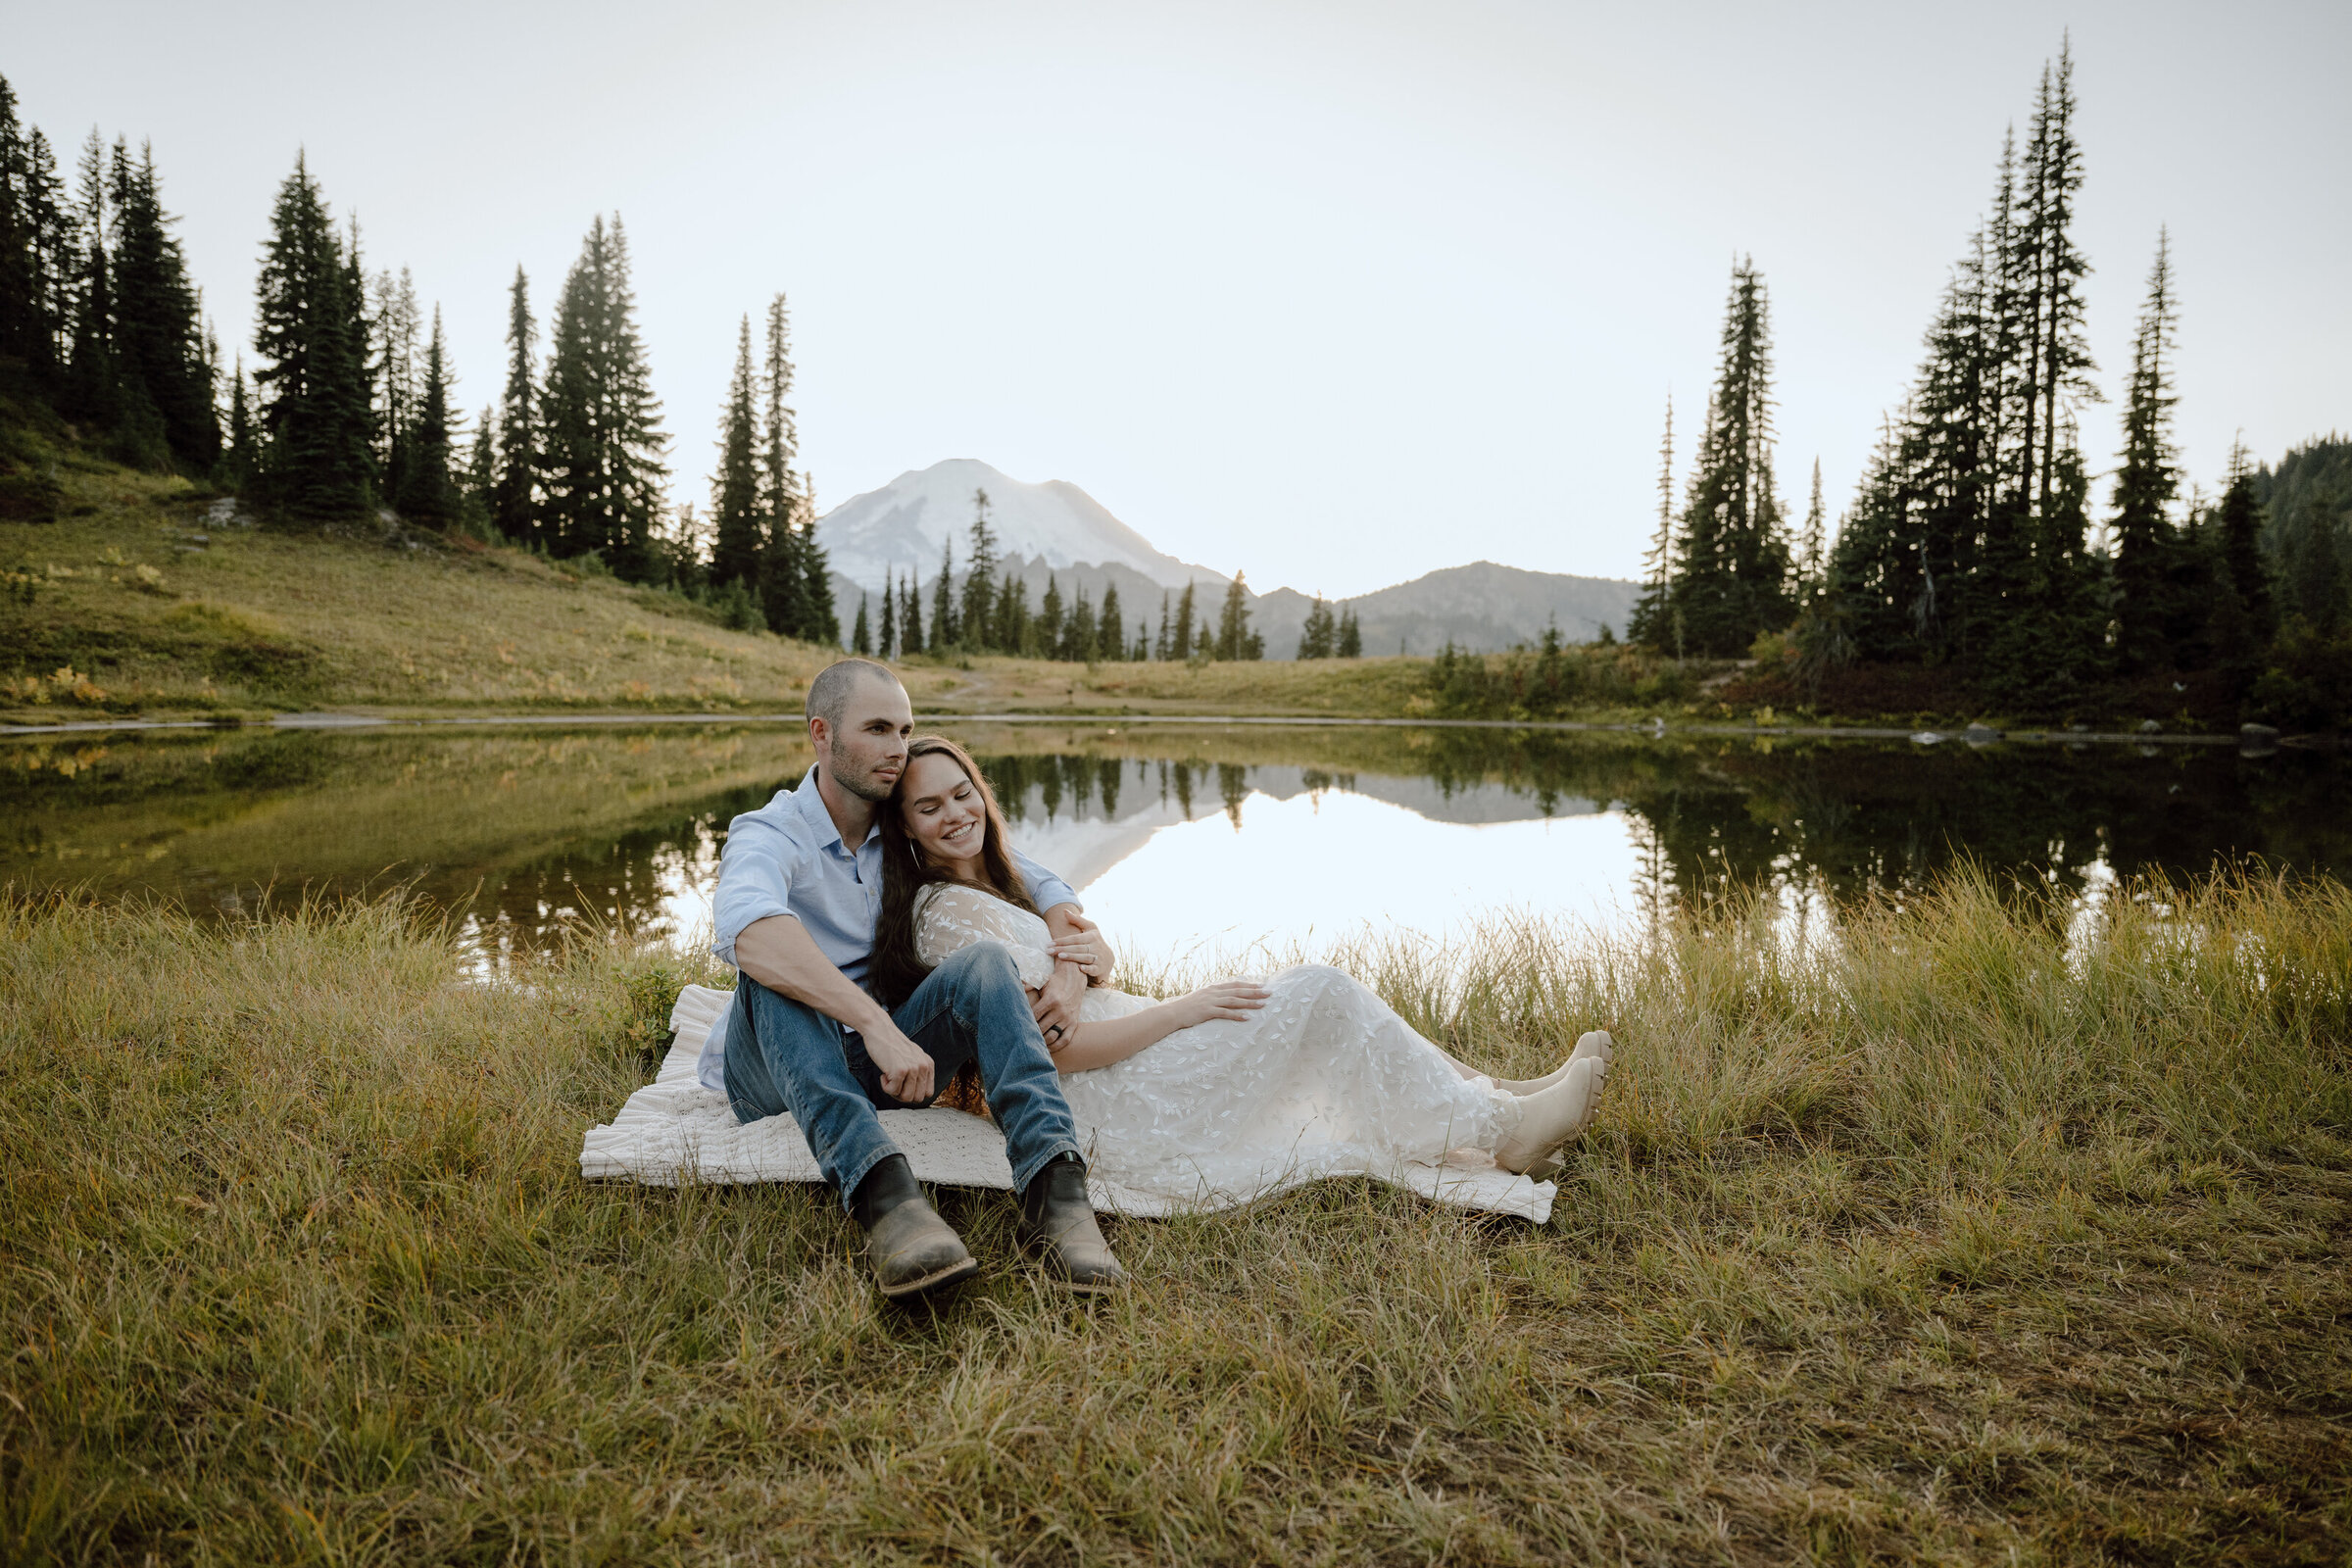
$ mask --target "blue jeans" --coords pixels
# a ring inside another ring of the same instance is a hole
[[[913,1108],[887,1094],[859,1037],[837,1021],[741,975],[724,1051],[725,1089],[739,1123],[790,1113],[845,1205],[872,1166],[899,1152],[881,1126],[876,1109]],[[990,1110],[1004,1135],[1016,1192],[1059,1154],[1079,1154],[1070,1112],[1011,956],[999,943],[979,942],[951,955],[892,1015],[899,1029],[935,1060],[934,1095],[965,1060],[976,1060]]]

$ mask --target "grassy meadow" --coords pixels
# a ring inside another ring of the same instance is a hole
[[[383,713],[626,711],[737,713],[796,710],[810,676],[839,652],[726,628],[712,609],[519,551],[386,523],[293,531],[218,518],[210,489],[69,455],[57,466],[66,499],[56,522],[0,521],[0,721],[47,722],[103,715],[256,717],[292,710],[332,709]],[[1079,664],[990,657],[905,661],[900,669],[920,711],[1290,716],[1427,716],[1429,660]]]
[[[49,895],[0,905],[0,1562],[701,1563],[808,1560],[1068,1562],[2340,1562],[2352,1529],[2352,1282],[2343,1265],[2352,1200],[2352,895],[2335,882],[2123,886],[2090,917],[2055,896],[1957,876],[1931,897],[1851,911],[1832,940],[1793,950],[1764,906],[1717,906],[1640,943],[1501,923],[1450,954],[1367,941],[1334,954],[1433,1036],[1504,1072],[1548,1067],[1580,1029],[1606,1023],[1623,1044],[1605,1113],[1568,1167],[1549,1225],[1469,1218],[1365,1184],[1331,1184],[1240,1213],[1110,1225],[1139,1287],[1092,1308],[1057,1298],[1011,1252],[1011,1205],[999,1195],[943,1193],[988,1272],[936,1313],[883,1308],[835,1203],[813,1189],[591,1186],[575,1174],[579,1134],[647,1078],[683,961],[607,931],[540,955],[498,985],[462,984],[452,934],[424,906],[389,901],[286,906],[232,924]]]

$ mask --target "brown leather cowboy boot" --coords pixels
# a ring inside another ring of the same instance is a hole
[[[851,1214],[866,1235],[868,1255],[883,1297],[894,1299],[910,1298],[965,1280],[980,1270],[958,1236],[926,1201],[904,1154],[893,1154],[878,1162],[860,1182],[852,1198]]]
[[[1124,1287],[1129,1279],[1100,1231],[1088,1194],[1085,1166],[1076,1156],[1064,1154],[1051,1162],[1033,1178],[1021,1196],[1022,1219],[1019,1230],[1024,1245],[1039,1250],[1048,1267],[1077,1293],[1107,1294]]]

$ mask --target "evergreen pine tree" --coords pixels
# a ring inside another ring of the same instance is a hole
[[[885,582],[882,589],[882,605],[878,642],[878,657],[884,660],[894,659],[898,656],[897,637],[897,596],[892,568],[886,567]]]
[[[790,348],[790,322],[786,297],[780,292],[771,298],[765,318],[761,383],[762,413],[759,466],[764,535],[760,568],[760,593],[770,624],[782,635],[815,640],[822,620],[808,595],[808,572],[797,524],[802,511],[798,474],[797,420],[789,401],[795,376]]]
[[[176,220],[163,210],[151,150],[143,147],[135,164],[120,139],[113,153],[109,198],[113,227],[111,361],[117,416],[125,444],[147,465],[208,474],[219,458],[220,434],[211,367],[202,330],[199,300],[171,225]]]
[[[265,443],[261,487],[266,498],[298,514],[320,517],[350,514],[369,503],[372,475],[363,299],[317,184],[300,155],[293,172],[280,187],[257,282],[256,342],[262,363],[255,372]]]
[[[662,565],[654,535],[662,508],[664,437],[636,322],[625,231],[616,214],[610,224],[599,215],[556,303],[544,398],[547,541],[552,552],[564,558],[596,551],[615,573],[631,581],[651,580]]]
[[[984,488],[974,490],[974,519],[970,527],[970,550],[962,592],[959,619],[963,642],[974,652],[988,652],[996,622],[993,600],[998,563],[997,539],[989,522],[990,504]]]
[[[396,278],[387,269],[376,276],[368,335],[374,351],[371,381],[375,457],[383,494],[402,508],[414,487],[411,475],[412,440],[421,393],[421,315],[411,275],[405,267]],[[355,225],[352,248],[356,265],[358,238]]]
[[[1104,662],[1122,662],[1127,651],[1123,612],[1115,583],[1106,582],[1099,615],[1099,628],[1096,643],[1096,655]]]
[[[738,349],[722,417],[719,443],[720,463],[712,480],[712,517],[714,532],[709,578],[714,587],[740,582],[750,586],[758,583],[763,532],[760,477],[755,462],[757,427],[756,394],[748,315],[740,323]]]
[[[240,354],[237,359],[231,379],[228,418],[228,439],[221,466],[221,481],[224,488],[240,494],[251,484],[259,468],[259,449]]]
[[[58,275],[61,261],[70,274],[71,260],[62,242],[67,214],[51,151],[38,130],[20,123],[15,91],[4,76],[0,76],[0,358],[20,361],[42,392],[54,392],[61,381],[68,325],[64,307],[70,297],[70,275]]]
[[[468,449],[461,490],[460,517],[468,534],[477,538],[494,538],[490,509],[495,492],[497,473],[496,436],[498,412],[494,405],[484,407],[475,421]]]
[[[1683,631],[1695,650],[1725,657],[1742,652],[1759,632],[1780,628],[1788,618],[1789,549],[1772,471],[1771,363],[1768,303],[1763,280],[1749,259],[1736,263],[1723,335],[1721,362],[1667,597],[1669,612],[1681,612]]]
[[[2272,591],[2270,568],[2260,544],[2265,520],[2255,479],[2242,446],[2233,444],[2229,484],[2216,510],[2217,553],[2220,569],[2238,602],[2245,621],[2246,636],[2256,647],[2267,645],[2276,633],[2275,596]]]
[[[953,584],[954,568],[952,540],[944,542],[941,569],[935,581],[929,650],[935,654],[943,654],[960,641],[960,630],[956,621],[956,602]]]
[[[541,466],[539,407],[533,356],[537,330],[529,306],[527,275],[518,264],[511,288],[507,334],[508,369],[501,405],[496,481],[490,501],[491,522],[499,534],[516,543],[543,542],[539,483]]]
[[[1338,658],[1354,659],[1364,657],[1360,621],[1350,608],[1343,605],[1338,631],[1336,653]]]
[[[2169,426],[2175,404],[2170,359],[2174,344],[2174,311],[2167,236],[2162,230],[2134,341],[2124,422],[2122,464],[2115,482],[2113,529],[2116,547],[2112,569],[2116,591],[2116,653],[2126,669],[2160,669],[2175,663],[2166,641],[2171,608],[2167,602],[2181,547],[2169,514],[2178,492],[2179,473]]]
[[[902,658],[922,653],[927,645],[920,611],[921,598],[918,579],[912,571],[902,582],[901,625],[900,629]]]
[[[84,142],[76,167],[75,190],[68,220],[73,237],[70,348],[64,408],[73,416],[110,425],[116,417],[111,344],[113,317],[111,270],[107,249],[107,182],[104,145],[94,127]]]
[[[1249,612],[1245,573],[1238,571],[1229,586],[1223,602],[1213,655],[1219,661],[1240,661],[1250,658]]]
[[[1194,655],[1196,638],[1194,626],[1196,608],[1196,584],[1189,580],[1178,601],[1174,638],[1171,657],[1178,662],[1189,661]]]
[[[2322,639],[2332,638],[2344,621],[2345,596],[2344,553],[2331,508],[2322,505],[2307,505],[2295,540],[2286,579],[2285,600],[2300,630]]]
[[[1801,599],[1809,603],[1819,596],[1826,566],[1825,544],[1826,515],[1819,456],[1813,461],[1808,508],[1799,542],[1797,580]]]
[[[1153,647],[1152,657],[1159,662],[1166,662],[1170,657],[1172,648],[1171,604],[1169,590],[1163,589],[1156,642]]]
[[[1660,456],[1657,524],[1642,562],[1642,589],[1629,615],[1629,639],[1637,643],[1663,646],[1663,634],[1667,621],[1667,594],[1674,559],[1672,492],[1673,488],[1673,404],[1668,395]]]
[[[1095,612],[1082,585],[1064,623],[1060,659],[1069,662],[1091,662],[1097,655],[1098,628]]]
[[[1050,572],[1035,624],[1037,641],[1041,657],[1051,660],[1062,659],[1061,640],[1063,632],[1064,606],[1055,576]]]
[[[811,473],[803,470],[798,488],[797,556],[804,577],[803,596],[808,621],[807,639],[831,647],[840,647],[843,639],[831,583],[828,554],[816,540],[815,490]]]
[[[867,596],[861,594],[856,619],[851,647],[854,654],[862,657],[871,657],[873,652],[868,616]]]
[[[1030,642],[1028,592],[1025,579],[1018,576],[1007,565],[996,595],[997,628],[994,647],[1004,654],[1017,656],[1025,652]]]
[[[1318,592],[1313,599],[1303,624],[1296,658],[1301,661],[1332,658],[1336,652],[1337,629],[1331,609]]]
[[[453,439],[445,347],[440,311],[435,307],[415,412],[404,442],[407,460],[402,477],[405,489],[394,497],[396,507],[406,515],[432,527],[446,528],[458,519],[460,496],[451,472]]]

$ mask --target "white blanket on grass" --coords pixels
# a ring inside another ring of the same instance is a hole
[[[795,1121],[786,1114],[739,1125],[723,1095],[701,1087],[696,1064],[710,1029],[724,1017],[734,999],[726,992],[690,985],[683,990],[670,1016],[675,1039],[655,1081],[631,1095],[612,1123],[587,1130],[579,1162],[585,1179],[628,1179],[648,1184],[822,1182],[816,1161]],[[947,1108],[879,1111],[880,1121],[918,1178],[935,1184],[1011,1190],[1012,1182],[1002,1135],[986,1120]],[[1448,1207],[1515,1215],[1540,1223],[1547,1220],[1556,1187],[1489,1167],[1414,1164],[1397,1171],[1396,1182]],[[1127,1188],[1097,1171],[1090,1172],[1091,1198],[1099,1210],[1142,1217],[1227,1207],[1273,1196],[1314,1178],[1310,1174],[1278,1181],[1253,1195],[1203,1192],[1188,1201]],[[1096,1165],[1116,1164],[1098,1155]]]

